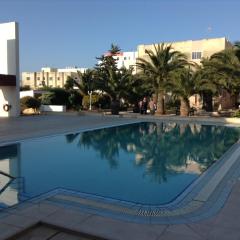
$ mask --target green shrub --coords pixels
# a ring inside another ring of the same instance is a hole
[[[235,117],[240,118],[240,110],[238,110],[234,113],[233,113],[232,117]]]
[[[52,93],[44,93],[41,97],[41,103],[44,105],[51,105],[52,104],[52,100],[55,96],[54,93],[50,92]]]
[[[39,109],[39,108],[41,104],[39,100],[33,97],[27,96],[26,96],[20,99],[21,112],[22,110],[23,112],[23,110],[28,108]]]
[[[100,96],[95,94],[93,94],[91,98],[91,103],[93,108],[98,108],[99,106],[99,102]],[[84,96],[82,101],[82,105],[84,109],[89,109],[90,103],[90,97],[91,96],[87,95],[85,96]]]
[[[26,91],[31,90],[31,89],[29,85],[25,85],[20,87],[20,91]]]
[[[83,99],[79,92],[75,90],[73,90],[69,91],[68,103],[70,105],[67,107],[72,108],[76,110],[79,110],[82,103],[82,99]]]
[[[52,88],[54,89],[50,89],[48,93],[43,94],[41,98],[41,103],[44,105],[69,105],[69,94],[66,90],[59,88]]]
[[[103,109],[109,109],[111,105],[111,100],[109,96],[107,95],[101,95],[98,102],[99,107]]]

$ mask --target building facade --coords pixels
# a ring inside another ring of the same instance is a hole
[[[167,42],[164,44],[171,45],[172,47],[175,51],[179,51],[187,56],[188,60],[196,63],[200,64],[202,58],[208,58],[215,53],[231,47],[232,46],[230,42],[224,37],[220,38],[205,39],[199,40],[192,40],[176,42]],[[154,44],[149,44],[151,45],[139,45],[137,49],[137,54],[139,58],[143,58],[147,60],[148,58],[148,54],[147,56],[146,50],[150,50],[154,51]]]
[[[4,23],[0,24],[0,117],[15,117],[20,114],[19,89],[19,42],[18,23],[14,22]]]
[[[128,69],[132,68],[133,70],[133,74],[137,73],[136,72],[136,63],[138,55],[138,53],[136,52],[120,52],[116,54],[112,57],[116,60],[117,68],[119,69],[124,68]],[[108,52],[109,53],[105,53],[104,56],[109,56],[112,54]],[[102,63],[100,62],[102,61],[98,61],[98,64]]]
[[[73,68],[69,67],[62,69],[46,67],[42,68],[40,72],[22,72],[21,86],[28,86],[32,89],[37,89],[45,86],[52,87],[56,87],[63,88],[65,84],[69,76],[70,77],[79,80],[78,71],[82,73],[83,73],[88,69],[86,68]]]

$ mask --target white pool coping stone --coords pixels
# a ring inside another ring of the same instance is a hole
[[[222,180],[226,174],[236,161],[239,160],[240,154],[240,145],[232,154],[226,162],[221,167],[215,174],[212,178],[210,182],[208,182],[205,186],[194,199],[195,200],[204,202],[205,201],[206,201],[216,188],[217,186]],[[240,144],[238,143],[237,143],[238,145]]]

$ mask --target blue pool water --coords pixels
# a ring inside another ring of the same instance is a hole
[[[72,134],[55,136],[24,141],[20,143],[0,148],[0,171],[7,173],[22,180],[20,185],[14,186],[16,195],[12,194],[5,196],[2,201],[0,191],[0,203],[6,204],[6,198],[19,198],[23,196],[32,197],[58,187],[134,202],[148,204],[164,204],[172,201],[196,179],[240,138],[240,129],[220,126],[213,126],[193,124],[162,123],[138,123]],[[7,179],[4,184],[8,183]]]

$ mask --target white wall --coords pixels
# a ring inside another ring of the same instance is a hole
[[[15,22],[6,23],[0,24],[0,74],[16,75],[16,86],[3,86],[2,87],[0,83],[0,117],[18,116],[20,112],[19,103],[19,49],[18,24]],[[10,104],[12,107],[9,112],[3,111],[3,104]]]
[[[27,96],[34,97],[34,90],[28,90],[26,91],[20,91],[20,98],[22,98]]]
[[[62,105],[41,105],[40,110],[40,111],[47,112],[66,112],[66,106]]]

